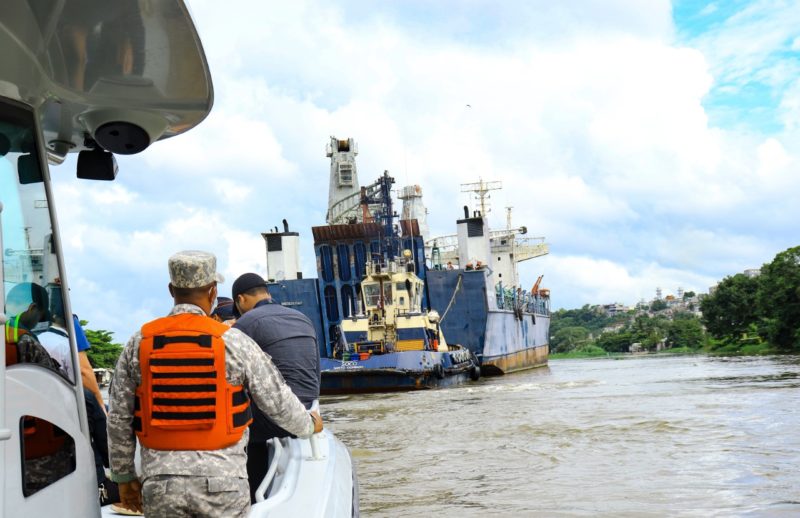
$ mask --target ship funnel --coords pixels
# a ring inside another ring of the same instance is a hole
[[[289,232],[289,228],[288,223],[286,219],[283,219],[282,221],[284,229],[284,232],[288,233]]]
[[[469,218],[469,210],[468,206],[465,205],[463,208],[464,210],[464,218]]]

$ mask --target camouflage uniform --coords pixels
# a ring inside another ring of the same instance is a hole
[[[237,444],[217,450],[157,450],[141,447],[141,456],[144,512],[148,517],[167,516],[246,516],[250,503],[246,469],[246,449],[249,435],[246,429]],[[282,427],[299,437],[309,437],[314,431],[313,421],[304,407],[293,394],[268,356],[248,337],[238,330],[230,329],[224,333],[226,381],[232,385],[243,385],[257,405]],[[117,362],[110,394],[110,410],[108,420],[108,430],[111,479],[117,482],[126,482],[136,479],[134,460],[136,441],[133,425],[135,390],[141,382],[139,348],[143,335],[137,331],[129,341]],[[208,254],[183,252],[170,258],[171,284],[176,287],[203,287],[219,278],[215,273],[215,258],[209,267]],[[169,314],[191,313],[206,315],[202,309],[192,304],[177,304]]]
[[[18,359],[18,363],[31,363],[38,364],[47,368],[58,371],[60,366],[49,354],[32,333],[27,333],[20,336],[17,343]]]

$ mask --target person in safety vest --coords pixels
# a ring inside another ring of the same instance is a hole
[[[6,311],[10,316],[4,326],[6,357],[6,365],[10,366],[19,363],[34,363],[55,370],[59,370],[59,365],[52,358],[31,331],[38,323],[48,321],[48,298],[47,291],[36,283],[21,283],[16,285],[10,290],[6,300]]]
[[[242,333],[210,318],[217,295],[217,283],[223,280],[216,274],[216,257],[211,253],[185,250],[169,257],[170,291],[175,303],[169,315],[145,324],[127,343],[117,363],[110,395],[108,430],[111,479],[119,484],[120,496],[124,507],[144,511],[148,518],[184,516],[210,516],[243,517],[249,513],[250,499],[246,468],[246,449],[252,417],[250,398],[279,425],[294,435],[304,438],[322,430],[322,420],[317,412],[309,412],[291,391],[274,365],[253,340]],[[141,472],[138,477],[133,464],[137,438],[141,446]]]

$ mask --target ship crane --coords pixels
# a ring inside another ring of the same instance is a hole
[[[372,213],[379,209],[382,203],[381,179],[368,185],[361,187],[359,192],[356,192],[340,200],[331,206],[328,212],[327,220],[328,224],[342,224],[353,223],[354,216],[357,223],[368,223],[373,221]]]

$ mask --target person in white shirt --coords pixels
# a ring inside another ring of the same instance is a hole
[[[36,337],[53,359],[57,361],[63,375],[74,384],[75,382],[75,370],[72,365],[72,356],[69,345],[69,335],[67,329],[67,325],[64,319],[64,312],[63,305],[59,297],[52,297],[50,305],[50,315],[51,319],[50,324],[45,331],[40,332]]]

